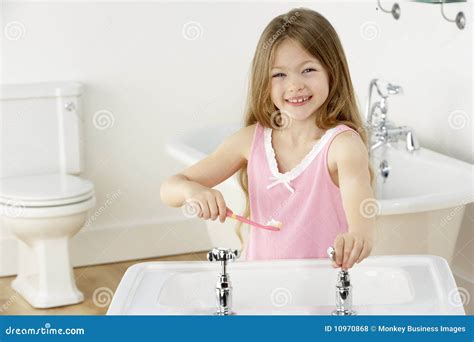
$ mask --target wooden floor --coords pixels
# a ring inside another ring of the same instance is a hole
[[[206,260],[206,252],[196,253],[141,260],[136,260],[125,262],[76,268],[74,269],[78,289],[83,292],[85,299],[82,303],[63,307],[47,309],[34,309],[17,293],[11,288],[10,284],[14,277],[8,277],[0,278],[0,315],[101,315],[105,314],[110,303],[111,296],[115,291],[127,268],[137,263],[152,261],[202,261]],[[96,290],[95,299],[93,296]]]

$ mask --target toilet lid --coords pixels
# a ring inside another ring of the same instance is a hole
[[[90,181],[74,176],[66,174],[43,174],[17,177],[12,177],[0,179],[0,202],[11,201],[40,202],[48,202],[62,200],[69,202],[73,199],[90,197],[93,193],[93,185]]]

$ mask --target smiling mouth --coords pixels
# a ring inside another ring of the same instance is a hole
[[[285,99],[285,102],[291,105],[302,105],[310,101],[312,97],[313,96],[302,96],[300,97],[288,99]]]

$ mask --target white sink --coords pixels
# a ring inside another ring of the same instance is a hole
[[[442,258],[434,256],[376,256],[368,258],[350,270],[353,298],[353,309],[360,315],[465,315],[464,309],[456,299],[459,294],[454,279],[446,261]],[[327,259],[295,259],[289,260],[255,261],[250,262],[240,261],[229,264],[228,269],[233,288],[233,311],[239,315],[329,315],[335,308],[335,287],[338,270],[332,268]],[[215,287],[220,268],[219,263],[195,262],[152,262],[136,264],[128,269],[118,287],[108,310],[108,315],[211,315],[215,310]]]

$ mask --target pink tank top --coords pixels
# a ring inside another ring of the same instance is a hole
[[[330,176],[327,163],[327,155],[329,147],[335,136],[347,130],[356,131],[345,125],[341,124],[327,131],[298,165],[291,170],[283,174],[279,172],[271,140],[272,130],[257,123],[247,167],[250,208],[251,219],[259,223],[265,224],[272,219],[279,221],[283,224],[281,231],[277,232],[260,229],[251,226],[245,253],[246,260],[286,259],[309,258],[325,258],[327,248],[333,245],[336,235],[347,232],[348,226],[342,203],[340,190],[333,182]]]

